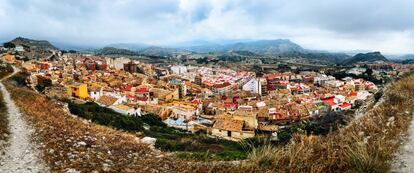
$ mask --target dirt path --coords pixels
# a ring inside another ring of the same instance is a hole
[[[8,145],[5,149],[5,154],[0,156],[0,172],[48,172],[46,168],[42,163],[40,158],[39,153],[35,145],[31,141],[31,135],[34,130],[29,126],[23,118],[22,115],[16,106],[11,98],[10,93],[6,89],[2,82],[0,85],[0,89],[3,95],[6,105],[8,109],[8,114],[10,135]],[[11,76],[18,72],[19,70],[13,67],[15,71],[9,76]]]
[[[414,119],[413,119],[407,132],[408,133],[406,137],[405,138],[405,142],[401,147],[400,145],[400,149],[397,153],[395,160],[394,159],[393,164],[392,171],[390,172],[413,173],[414,171]]]

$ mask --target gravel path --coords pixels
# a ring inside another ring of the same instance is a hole
[[[5,149],[5,154],[0,156],[0,172],[14,172],[18,173],[29,172],[48,172],[46,168],[42,163],[39,156],[39,152],[36,147],[31,141],[31,135],[34,131],[26,122],[23,118],[22,115],[14,103],[10,96],[10,93],[7,91],[2,83],[0,83],[0,88],[4,98],[4,100],[8,109],[10,137],[8,143],[8,145]],[[13,67],[14,68],[14,72],[11,76],[18,72],[19,70]]]
[[[401,147],[400,145],[400,150],[398,151],[395,159],[393,162],[392,172],[405,173],[413,173],[414,171],[414,117],[413,119],[408,130],[408,134],[405,138],[405,142]]]

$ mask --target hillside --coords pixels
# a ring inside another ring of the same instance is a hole
[[[388,62],[390,61],[379,52],[371,52],[369,53],[360,53],[356,55],[351,58],[345,59],[346,60],[342,61],[342,64],[347,65],[349,65],[361,63],[370,63],[383,61],[384,62]]]
[[[44,40],[34,40],[26,38],[21,37],[17,37],[11,41],[10,42],[16,45],[21,45],[29,47],[31,49],[49,50],[60,50],[57,48],[48,41]]]
[[[198,52],[217,52],[240,51],[247,51],[259,54],[277,54],[289,52],[304,52],[304,50],[301,46],[286,39],[277,39],[273,40],[261,40],[245,42],[240,42],[228,44],[220,45],[222,44],[215,44],[201,45],[190,47],[186,47],[182,49]]]
[[[111,47],[105,47],[101,49],[100,49],[94,52],[98,55],[124,55],[137,56],[140,54],[137,52],[126,49],[122,49]]]

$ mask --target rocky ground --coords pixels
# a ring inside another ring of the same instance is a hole
[[[404,136],[404,142],[397,153],[395,159],[393,163],[393,166],[391,171],[394,172],[410,173],[414,172],[414,119],[413,119],[407,133],[408,134]]]

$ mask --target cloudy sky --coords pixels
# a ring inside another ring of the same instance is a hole
[[[155,0],[58,0],[0,0],[0,40],[5,41],[20,36],[38,39],[44,39],[62,43],[82,45],[103,45],[111,43],[144,43],[162,45],[172,45],[178,43],[203,40],[212,41],[256,39],[275,39],[280,38],[289,39],[309,49],[329,50],[333,51],[342,50],[377,50],[386,53],[414,53],[414,1],[408,0],[381,1],[375,0]]]

